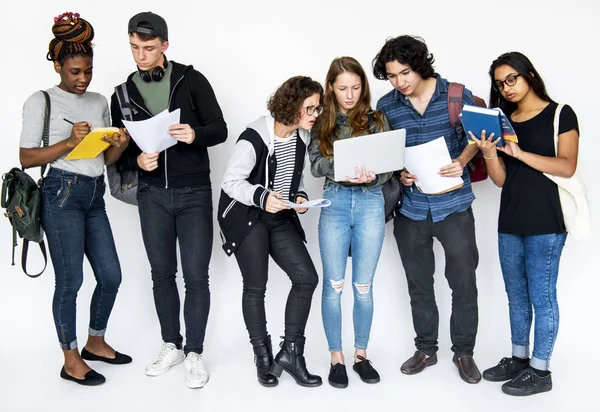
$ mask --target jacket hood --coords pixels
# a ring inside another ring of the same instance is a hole
[[[274,118],[269,114],[260,117],[256,120],[248,124],[247,128],[255,130],[260,136],[262,140],[269,150],[269,155],[272,154],[273,149],[274,133]]]

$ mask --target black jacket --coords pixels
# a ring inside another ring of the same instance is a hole
[[[244,239],[266,206],[266,199],[275,177],[277,166],[277,160],[275,154],[270,152],[268,145],[270,137],[262,126],[266,122],[262,118],[249,126],[240,136],[224,177],[218,208],[218,220],[221,230],[222,246],[227,255],[232,255]],[[294,170],[290,188],[290,196],[288,200],[294,202],[298,196],[309,200],[302,183],[304,164],[309,133],[303,130],[297,141]],[[296,211],[292,209],[281,213],[289,214],[301,236],[302,240],[306,242],[305,234]],[[245,187],[241,187],[234,182],[245,181]],[[248,163],[247,159],[254,159],[253,163]]]
[[[164,187],[196,187],[210,185],[210,166],[207,148],[224,142],[227,136],[227,128],[221,110],[211,86],[206,78],[191,66],[187,66],[171,61],[172,69],[170,83],[169,110],[181,109],[180,123],[189,125],[195,130],[195,140],[190,144],[180,142],[159,154],[158,168],[150,172],[139,169],[137,158],[141,151],[132,139],[128,147],[119,161],[120,168],[139,170],[139,180],[150,185]],[[127,78],[126,85],[133,112],[133,121],[145,120],[152,117],[132,79],[135,72]],[[112,126],[123,127],[121,110],[115,92],[111,97],[111,108]]]

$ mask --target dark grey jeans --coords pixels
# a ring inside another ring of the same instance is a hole
[[[183,339],[180,333],[180,301],[176,281],[177,264],[176,245],[179,240],[182,268],[185,287],[184,318],[186,329],[186,344],[184,350],[186,354],[190,352],[202,353],[210,305],[209,276],[208,269],[212,251],[213,231],[212,206],[212,194],[210,186],[204,187],[189,187],[165,189],[140,182],[138,189],[138,203],[143,240],[151,268],[153,285],[154,300],[161,328],[162,340],[181,347]]]
[[[470,207],[467,211],[452,213],[442,221],[436,223],[432,222],[431,213],[424,221],[414,221],[400,214],[394,218],[394,234],[406,274],[411,302],[413,323],[416,334],[415,342],[417,349],[431,356],[437,351],[439,318],[434,292],[434,283],[435,261],[433,250],[433,237],[437,238],[443,246],[446,260],[445,275],[452,292],[452,314],[450,320],[450,329],[453,351],[459,356],[468,355],[472,356],[476,338],[478,323],[478,313],[476,277],[476,270],[479,259],[475,236],[474,217]]]

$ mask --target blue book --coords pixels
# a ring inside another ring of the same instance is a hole
[[[494,133],[493,140],[500,136],[497,146],[504,146],[506,140],[512,141],[518,143],[517,136],[508,119],[499,108],[492,108],[492,109],[469,105],[464,105],[462,110],[459,116],[465,132],[471,131],[478,139],[481,135],[482,130],[486,130],[486,137]],[[470,145],[475,143],[467,133]]]

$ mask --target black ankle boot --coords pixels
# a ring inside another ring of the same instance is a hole
[[[271,369],[271,374],[280,377],[283,370],[290,374],[296,381],[299,385],[307,387],[314,387],[319,386],[323,383],[321,377],[309,373],[306,367],[305,359],[303,355],[304,353],[305,337],[300,338],[296,338],[295,342],[285,340],[280,343],[281,349],[274,359]]]
[[[266,340],[260,344],[253,346],[255,364],[257,369],[257,377],[260,384],[266,387],[272,387],[278,385],[278,378],[270,373],[273,362],[273,355],[272,350],[271,337],[268,335]]]

